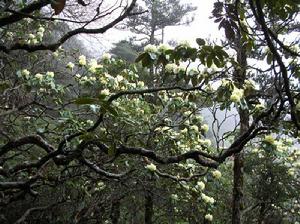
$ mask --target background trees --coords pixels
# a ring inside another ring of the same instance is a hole
[[[3,13],[0,18],[1,34],[1,62],[0,157],[1,223],[10,223],[210,223],[271,223],[291,223],[299,221],[299,151],[297,144],[299,140],[299,58],[298,39],[287,39],[286,34],[296,32],[299,4],[293,1],[281,1],[275,4],[270,1],[216,2],[213,14],[215,20],[225,32],[226,39],[217,44],[198,38],[194,46],[184,42],[174,47],[147,45],[136,60],[136,64],[113,58],[107,53],[97,60],[75,51],[59,48],[68,39],[80,33],[102,33],[129,16],[135,14],[135,1],[109,6],[109,2],[99,1],[87,2],[67,1],[65,7],[61,2],[61,18],[49,17],[53,12],[47,0],[18,4],[14,2],[1,5]],[[68,23],[69,28],[60,36],[51,36],[51,31],[56,27],[55,20]],[[220,132],[227,119],[235,123],[233,130],[225,133]],[[203,111],[211,112],[212,120],[203,117]],[[162,29],[167,23],[159,23],[155,28]],[[103,25],[100,21],[108,16],[110,20]],[[83,14],[81,10],[90,8],[91,13]],[[232,198],[232,187],[238,194]],[[224,119],[217,118],[221,110]]]
[[[125,23],[125,28],[129,28],[131,31],[137,35],[136,40],[140,41],[147,44],[156,44],[164,42],[164,31],[165,27],[178,25],[182,24],[186,24],[190,23],[194,19],[190,14],[197,8],[189,4],[184,4],[177,0],[159,1],[161,0],[154,1],[148,0],[144,0],[143,5],[137,6],[137,12],[146,12],[138,16],[133,16],[127,19]],[[161,32],[158,35],[157,32]]]

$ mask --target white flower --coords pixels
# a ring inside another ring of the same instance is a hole
[[[107,79],[106,79],[103,77],[100,78],[100,83],[103,85],[107,85],[108,82]]]
[[[84,55],[80,55],[79,58],[79,65],[84,66],[86,65],[86,56]]]
[[[144,86],[144,82],[142,81],[138,81],[137,86],[141,88],[145,87]]]
[[[90,79],[89,77],[90,81],[96,81],[96,77],[90,77]]]
[[[110,60],[111,59],[111,55],[108,53],[103,53],[102,58],[104,60]]]
[[[182,134],[186,134],[188,130],[186,129],[188,128],[185,128],[179,132]]]
[[[230,99],[231,101],[237,103],[241,101],[241,99],[244,95],[244,91],[243,89],[235,88],[234,89],[232,92]]]
[[[190,47],[190,43],[186,40],[184,40],[180,42],[179,45],[186,48]]]
[[[201,130],[205,131],[203,132],[206,133],[207,133],[209,129],[209,126],[207,124],[203,124],[202,126],[201,124]]]
[[[144,48],[144,51],[148,53],[156,53],[157,51],[157,49],[155,45],[148,44],[148,46],[147,44]]]
[[[29,39],[34,39],[35,37],[35,35],[34,34],[30,34],[28,35]]]
[[[45,28],[43,27],[39,27],[38,30],[38,32],[44,33],[45,32]]]
[[[298,161],[294,163],[294,166],[298,168],[300,168],[300,161]]]
[[[212,172],[212,176],[217,179],[219,179],[222,175],[220,171],[216,170]]]
[[[205,189],[205,185],[204,182],[200,181],[199,182],[198,180],[197,185],[200,190],[204,190]]]
[[[199,130],[198,126],[194,125],[193,125],[189,128],[192,130],[197,133],[199,132]]]
[[[275,143],[275,140],[273,136],[271,135],[266,135],[264,139],[264,142],[266,142],[272,145],[273,144]]]
[[[88,125],[93,125],[95,123],[91,120],[88,120],[86,121]]]
[[[185,111],[183,114],[184,117],[186,117],[190,116],[191,112],[192,111]]]
[[[282,141],[274,141],[274,143],[272,143],[276,146],[276,150],[279,152],[282,152],[287,150],[288,147],[283,145]]]
[[[193,76],[199,73],[197,69],[193,68],[191,68],[188,72],[189,77],[190,76]]]
[[[145,168],[152,172],[155,172],[157,168],[156,167],[153,163],[150,164],[145,166]]]
[[[109,89],[103,89],[105,90],[101,90],[100,94],[103,95],[108,96],[110,93]]]
[[[213,220],[213,216],[210,214],[206,214],[205,217],[206,220],[211,221]]]
[[[182,66],[178,66],[175,70],[175,72],[176,74],[181,72],[185,72],[186,71],[186,67]]]
[[[35,38],[36,39],[32,39],[30,42],[30,43],[35,44],[39,43],[37,42],[39,41]]]
[[[211,146],[211,142],[210,139],[206,139],[204,140],[200,139],[199,142],[201,144],[207,147]]]
[[[49,70],[46,74],[46,76],[49,76],[47,77],[53,78],[55,74],[53,73],[55,72],[49,72]]]
[[[43,75],[39,73],[37,73],[36,75],[35,73],[35,78],[41,80],[43,79]]]
[[[158,46],[158,50],[161,52],[164,52],[172,48],[171,47],[171,46],[167,44],[161,44]]]
[[[28,78],[30,74],[30,73],[27,69],[23,69],[21,72],[21,75],[25,77],[26,78]]]
[[[210,197],[206,195],[203,193],[201,193],[201,197],[204,202],[209,204],[213,204],[215,201],[213,197]]]
[[[88,71],[93,72],[91,73],[95,73],[97,68],[102,68],[103,66],[102,65],[98,65],[98,64],[96,59],[91,59],[89,63],[89,67]]]
[[[55,58],[59,56],[59,54],[56,50],[54,53],[53,51],[53,57],[55,57]]]
[[[203,117],[201,115],[197,115],[193,118],[198,122],[201,123],[203,121]]]
[[[171,198],[176,201],[177,199],[178,201],[178,195],[177,194],[173,194],[172,193]]]
[[[44,35],[42,32],[37,32],[36,36],[37,34],[37,39],[39,39],[41,41]]]
[[[288,138],[284,140],[286,141],[285,142],[290,145],[293,144],[293,139],[289,138]]]
[[[189,120],[185,120],[187,121],[184,121],[184,125],[189,126],[190,123]]]
[[[294,168],[290,168],[289,170],[288,168],[288,175],[293,176],[295,175],[295,169]]]
[[[70,61],[67,65],[67,68],[72,69],[74,68],[74,64],[71,62]]]
[[[91,59],[89,63],[90,68],[91,67],[95,67],[98,66],[97,60],[95,59]]]
[[[165,67],[165,71],[168,73],[175,73],[177,68],[177,65],[173,63],[171,64],[167,64]]]

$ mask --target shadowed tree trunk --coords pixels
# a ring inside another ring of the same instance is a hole
[[[234,155],[234,166],[233,170],[234,174],[233,181],[233,190],[232,213],[232,224],[238,224],[242,223],[242,219],[243,197],[243,174],[244,160],[243,151]],[[235,42],[235,46],[237,55],[237,61],[239,64],[239,68],[236,68],[234,75],[234,80],[238,88],[242,88],[243,85],[246,78],[246,71],[247,61],[246,50],[243,43],[241,39],[241,34],[237,33]],[[249,114],[247,109],[242,109],[240,107],[238,111],[240,119],[240,136],[249,128]]]

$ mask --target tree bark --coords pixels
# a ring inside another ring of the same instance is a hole
[[[243,176],[244,158],[242,150],[241,152],[234,155],[234,162],[233,173],[234,171],[233,178],[233,190],[232,211],[232,224],[242,224],[243,195]],[[234,75],[234,80],[238,88],[242,88],[243,84],[246,79],[246,70],[247,62],[246,49],[241,38],[241,31],[239,31],[236,36],[235,44],[235,48],[237,53],[237,61],[239,64],[239,68],[236,68]],[[238,110],[240,121],[240,135],[247,131],[249,127],[249,114],[247,109],[243,109],[239,108]]]

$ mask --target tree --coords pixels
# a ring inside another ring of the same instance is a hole
[[[131,41],[122,40],[117,43],[115,43],[115,45],[110,51],[113,55],[119,58],[132,63],[134,62],[138,55],[139,54],[137,53],[142,51],[142,49],[138,49]]]
[[[164,42],[164,31],[165,27],[172,26],[181,25],[190,23],[193,19],[192,17],[188,17],[187,14],[197,9],[189,4],[181,4],[179,0],[170,0],[166,1],[156,0],[155,1],[149,0],[144,1],[145,6],[139,6],[136,12],[145,12],[140,15],[128,18],[125,23],[125,28],[129,28],[131,32],[141,36],[141,39],[136,39],[147,44],[154,44],[160,42]],[[158,41],[156,32],[161,30],[161,40]],[[185,19],[185,21],[181,20]]]
[[[148,45],[136,60],[139,64],[125,62],[105,54],[98,60],[64,51],[58,47],[69,38],[79,33],[102,33],[132,13],[135,2],[121,10],[121,15],[101,28],[89,28],[89,23],[99,19],[101,10],[95,10],[96,15],[86,15],[83,27],[69,30],[53,44],[42,38],[52,30],[52,21],[55,17],[43,17],[39,11],[42,6],[50,6],[50,1],[37,1],[23,5],[7,4],[0,22],[6,39],[1,39],[1,59],[4,63],[1,76],[1,91],[0,164],[1,222],[60,223],[117,223],[141,223],[147,220],[162,223],[173,222],[208,223],[214,220],[221,223],[228,223],[228,201],[232,178],[229,170],[238,154],[243,152],[246,163],[244,180],[255,185],[254,191],[244,186],[250,196],[245,199],[246,209],[237,208],[241,216],[232,215],[232,223],[239,223],[243,219],[250,223],[269,221],[272,214],[283,215],[286,222],[296,222],[299,208],[294,195],[286,193],[287,189],[299,189],[298,175],[299,149],[291,149],[299,140],[299,53],[297,48],[285,43],[279,39],[292,29],[299,11],[297,2],[285,0],[275,4],[271,1],[250,0],[243,2],[217,2],[215,14],[229,41],[217,44],[198,38],[196,48],[184,43],[172,48],[166,45]],[[74,17],[80,10],[74,11],[73,5],[102,7],[102,2],[92,5],[80,2],[67,2],[67,6],[61,5],[62,13],[72,12],[73,22],[84,17]],[[149,87],[140,71],[147,73],[151,67],[156,69],[155,84]],[[49,71],[47,66],[65,55],[70,62],[66,63],[66,70],[55,67]],[[234,117],[235,128],[220,135],[221,127],[230,117]],[[208,126],[200,113],[207,107],[213,117],[213,123]],[[250,60],[245,63],[245,52],[255,58],[255,67]],[[224,111],[224,121],[217,120],[216,111]],[[266,189],[271,187],[279,197],[277,201]],[[283,206],[293,206],[294,212],[286,212]],[[63,75],[69,76],[62,81],[56,77]],[[8,33],[19,27],[20,33]],[[25,13],[34,20],[24,20]],[[214,139],[207,137],[210,128]],[[252,215],[259,210],[259,218]],[[237,115],[227,115],[230,110]],[[270,24],[275,25],[276,30],[272,30]],[[277,184],[277,180],[287,185]],[[70,21],[64,17],[59,20]],[[286,29],[282,29],[283,20]],[[284,174],[289,178],[282,178]]]

